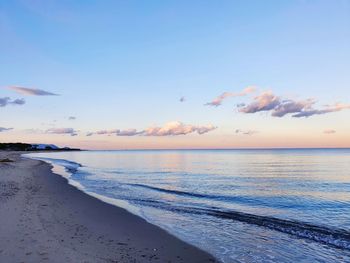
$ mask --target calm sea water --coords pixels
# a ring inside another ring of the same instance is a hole
[[[186,241],[208,251],[224,262],[350,262],[350,149],[290,149],[286,150],[228,150],[96,151],[41,153],[29,154],[33,157],[54,163],[55,171],[68,178],[71,183],[81,189],[104,200],[121,206],[155,224]]]

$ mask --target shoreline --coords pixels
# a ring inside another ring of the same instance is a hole
[[[0,228],[0,262],[7,262],[165,262],[218,262],[213,256],[177,238],[159,227],[152,224],[120,207],[106,203],[84,192],[69,184],[67,179],[51,171],[52,166],[44,161],[30,159],[20,155],[27,152],[6,152],[0,152],[0,159],[10,158],[13,162],[0,164]]]

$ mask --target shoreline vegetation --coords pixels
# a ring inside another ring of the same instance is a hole
[[[17,142],[19,143],[0,143],[0,151],[80,151],[80,149],[76,148],[72,148],[66,147],[60,148],[53,144],[35,144],[21,143]]]
[[[208,253],[182,241],[164,230],[127,211],[122,208],[108,204],[88,195],[68,184],[67,179],[51,172],[51,166],[45,162],[21,157],[22,151],[0,151],[0,186],[0,236],[0,262],[121,262],[202,262],[219,262]]]

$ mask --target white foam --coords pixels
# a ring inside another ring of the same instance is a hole
[[[72,174],[72,173],[68,172],[66,167],[63,165],[58,164],[54,162],[54,159],[36,157],[29,154],[23,154],[22,156],[37,160],[43,161],[51,165],[52,167],[51,169],[53,173],[54,173],[61,176],[67,180],[68,184],[87,194],[104,202],[127,210],[133,214],[138,216],[143,217],[140,209],[136,207],[131,205],[126,201],[113,198],[101,195],[93,192],[87,191],[85,187],[83,185],[76,181],[71,178]]]

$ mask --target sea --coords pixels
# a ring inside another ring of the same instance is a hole
[[[350,149],[239,149],[235,150],[129,150],[107,151],[85,151],[30,153],[25,156],[45,161],[53,165],[53,171],[67,178],[68,182],[79,189],[106,202],[122,207],[156,225],[185,241],[209,252],[222,262],[350,262]]]

